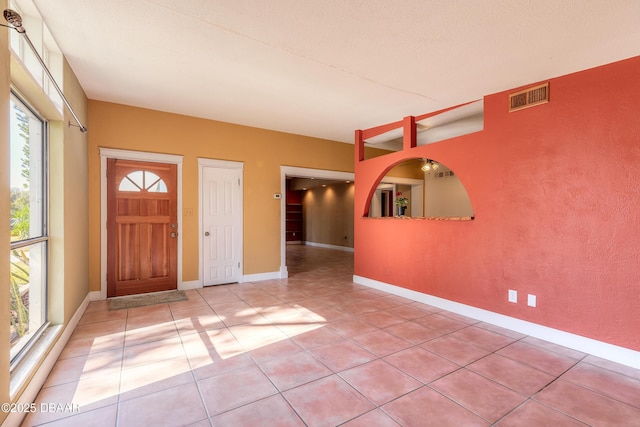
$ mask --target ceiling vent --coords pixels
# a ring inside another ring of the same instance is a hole
[[[547,83],[526,89],[509,95],[509,111],[511,112],[548,102],[549,98],[549,83]]]

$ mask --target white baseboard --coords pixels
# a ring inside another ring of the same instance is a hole
[[[429,305],[518,332],[527,335],[580,351],[589,354],[634,368],[640,369],[640,352],[552,328],[482,309],[411,290],[360,276],[354,275],[353,282]]]
[[[275,272],[269,272],[253,274],[243,275],[242,278],[242,282],[253,282],[258,281],[278,279],[282,278],[280,270]]]
[[[91,299],[92,292],[87,295],[70,320],[67,325],[60,334],[61,325],[51,326],[50,337],[43,337],[38,345],[43,345],[42,349],[37,348],[36,351],[46,354],[43,361],[37,368],[24,390],[18,397],[15,403],[21,404],[25,407],[34,402],[37,396],[54,366],[58,358],[79,322],[87,307]],[[1,427],[8,427],[19,426],[27,413],[11,412],[3,422]],[[21,386],[16,383],[29,378],[29,372],[19,373],[15,371],[12,375],[11,389],[18,388]],[[59,337],[52,347],[50,352],[46,353],[51,342],[58,334]],[[24,366],[25,371],[30,371],[29,366]],[[20,371],[23,367],[19,367],[16,371]],[[22,377],[26,375],[23,379],[17,377]],[[45,335],[50,332],[48,330]]]
[[[304,244],[308,246],[320,247],[324,248],[341,250],[343,251],[350,252],[354,252],[354,248],[353,247],[349,247],[336,245],[320,243],[305,241]]]
[[[183,281],[178,287],[179,290],[185,290],[198,289],[203,287],[202,282],[199,280],[194,280],[192,281]]]

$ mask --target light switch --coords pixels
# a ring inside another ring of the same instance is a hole
[[[528,306],[532,307],[536,307],[537,301],[536,295],[528,294],[528,303],[527,301]]]
[[[512,303],[517,303],[517,291],[515,290],[508,290],[508,301]]]

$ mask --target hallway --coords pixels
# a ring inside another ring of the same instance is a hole
[[[43,403],[74,404],[70,411],[30,413],[23,425],[72,426],[337,426],[540,426],[544,425],[585,426],[637,425],[640,418],[640,371],[353,283],[353,253],[307,246],[289,245],[287,251],[290,279],[217,286],[188,291],[188,301],[137,308],[109,311],[107,301],[91,303],[37,398],[37,408]]]

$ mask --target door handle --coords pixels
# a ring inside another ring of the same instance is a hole
[[[206,235],[204,236],[208,236],[211,234],[208,232],[203,233]]]
[[[177,237],[177,233],[173,232],[171,232],[170,235],[170,237],[174,238]]]

